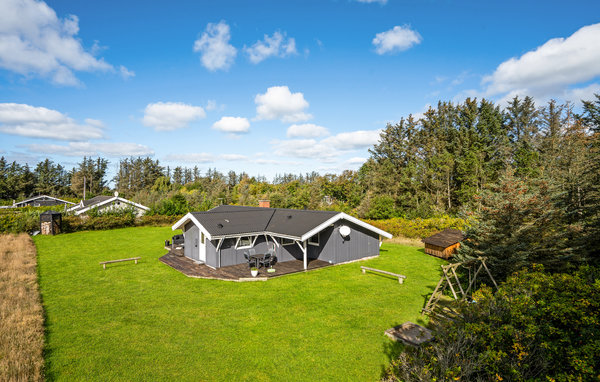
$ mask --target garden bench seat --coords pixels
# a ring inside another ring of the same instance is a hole
[[[394,273],[387,271],[377,269],[363,266],[361,266],[362,271],[363,275],[367,270],[373,272],[384,274],[392,276],[397,277],[400,284],[402,284],[406,276],[399,274]]]
[[[112,260],[108,261],[100,262],[101,265],[103,265],[103,269],[106,269],[106,264],[121,262],[128,261],[135,261],[135,264],[137,264],[138,260],[142,258],[140,257],[135,257],[131,258],[123,259]]]

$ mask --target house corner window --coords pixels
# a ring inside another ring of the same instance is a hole
[[[254,237],[250,236],[245,236],[239,238],[236,244],[236,249],[244,249],[253,247]]]
[[[317,233],[317,234],[308,239],[308,244],[316,246],[319,246],[320,244],[320,233]]]
[[[295,244],[295,241],[291,239],[283,238],[281,238],[281,243],[283,246],[287,246]]]

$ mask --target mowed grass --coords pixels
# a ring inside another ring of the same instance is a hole
[[[232,282],[189,278],[157,261],[165,252],[161,245],[173,234],[170,228],[143,227],[105,231],[83,232],[52,237],[36,237],[42,299],[47,316],[46,375],[49,380],[263,380],[337,380],[377,380],[395,348],[384,334],[384,330],[406,321],[421,322],[420,310],[438,280],[442,261],[425,255],[420,248],[384,243],[379,258],[281,277],[264,282]],[[361,274],[361,264],[407,275],[404,285],[393,278],[372,274]],[[111,264],[104,271],[99,261],[140,256],[142,260],[136,265],[131,262]]]

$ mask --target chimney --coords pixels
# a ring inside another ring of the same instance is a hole
[[[259,200],[259,207],[266,208],[270,208],[270,200]]]

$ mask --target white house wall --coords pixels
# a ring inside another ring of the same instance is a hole
[[[124,210],[129,209],[133,209],[137,217],[143,216],[146,211],[133,205],[127,203],[114,201],[113,202],[102,205],[98,207],[91,207],[93,208],[97,208],[99,212],[116,211]]]

